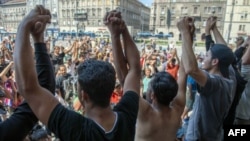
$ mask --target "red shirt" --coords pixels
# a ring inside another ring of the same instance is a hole
[[[122,95],[116,92],[113,92],[110,99],[110,103],[115,104],[117,104],[120,100],[122,96]]]
[[[172,75],[177,81],[177,77],[179,76],[177,76],[179,68],[179,65],[172,65],[168,64],[166,70],[170,75]]]

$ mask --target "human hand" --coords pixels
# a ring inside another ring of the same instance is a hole
[[[191,36],[193,40],[194,33],[195,31],[194,18],[190,17],[186,17],[182,18],[178,23],[177,21],[177,26],[180,32],[183,33],[187,33],[191,35]]]
[[[103,20],[105,25],[106,25],[111,33],[111,35],[120,35],[123,31],[125,29],[125,25],[124,21],[123,21],[121,16],[121,12],[119,12],[115,10],[114,10],[110,12],[107,12],[107,13]]]
[[[215,26],[216,28],[217,17],[216,16],[212,16],[208,18],[206,22],[206,25],[205,30],[208,32],[213,29],[214,29]]]
[[[38,5],[33,9],[32,9],[28,15],[22,20],[19,26],[19,29],[22,30],[28,31],[32,36],[35,43],[40,42],[44,42],[44,31],[47,23],[50,23],[51,17],[49,10],[44,8],[42,5]]]
[[[244,47],[248,47],[250,44],[250,36],[248,36],[248,37],[242,45]]]
[[[173,57],[177,56],[177,49],[175,48],[174,47],[171,51],[171,53]]]

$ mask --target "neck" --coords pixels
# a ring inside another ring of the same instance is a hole
[[[155,101],[153,101],[152,104],[153,108],[158,111],[165,111],[168,110],[166,111],[170,110],[170,106],[168,106],[162,105]]]
[[[111,115],[113,115],[113,112],[110,106],[109,106],[105,108],[94,106],[86,106],[86,113],[87,117],[88,117],[95,120],[95,119],[102,118],[106,118],[110,116]]]
[[[110,106],[109,106],[106,108],[94,107],[90,108],[86,107],[86,111],[87,117],[88,117],[97,123],[103,128],[104,128],[104,131],[107,132],[113,129],[114,125],[115,125],[115,121],[116,117],[114,112],[112,110]]]
[[[219,70],[214,68],[215,69],[212,69],[208,71],[210,74],[214,74],[218,75],[223,76]]]

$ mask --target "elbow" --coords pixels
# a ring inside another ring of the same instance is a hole
[[[185,73],[188,75],[191,75],[198,71],[200,69],[197,67],[187,67],[189,68],[185,69]]]

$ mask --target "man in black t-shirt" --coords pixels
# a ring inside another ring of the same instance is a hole
[[[28,14],[21,23],[17,35],[17,45],[14,51],[15,56],[14,63],[16,70],[16,80],[19,91],[28,102],[38,119],[48,127],[60,140],[65,141],[134,141],[136,119],[138,110],[138,106],[140,85],[140,72],[139,53],[128,32],[123,33],[124,42],[126,42],[125,46],[127,59],[129,70],[124,78],[124,83],[123,87],[124,91],[124,95],[113,111],[110,105],[110,98],[114,89],[115,83],[115,71],[111,64],[107,62],[94,60],[88,60],[79,65],[78,70],[78,96],[81,103],[85,107],[85,111],[87,118],[77,113],[62,106],[56,98],[52,96],[50,92],[44,89],[37,83],[36,72],[34,68],[34,61],[32,61],[32,48],[30,47],[29,36],[34,26],[40,26],[49,22],[51,18],[49,14],[45,14],[49,11],[42,6],[37,7]],[[121,41],[116,37],[120,36],[120,32],[111,32],[112,42]]]
[[[32,111],[27,102],[23,102],[22,104],[17,107],[12,115],[6,120],[1,123],[0,124],[0,141],[23,141],[23,140],[37,122],[38,120],[37,118]],[[46,44],[44,43],[43,36],[44,38],[43,32],[39,33],[39,32],[36,33],[32,32],[33,39],[34,43],[36,67],[37,74],[38,75],[33,77],[38,77],[39,84],[43,87],[47,89],[53,94],[55,93],[55,77],[52,64],[50,60],[50,58],[47,52]],[[30,61],[34,61],[33,57],[32,57]],[[18,39],[20,40],[21,39],[22,41],[22,37]],[[29,56],[33,56],[33,54],[32,55]]]

